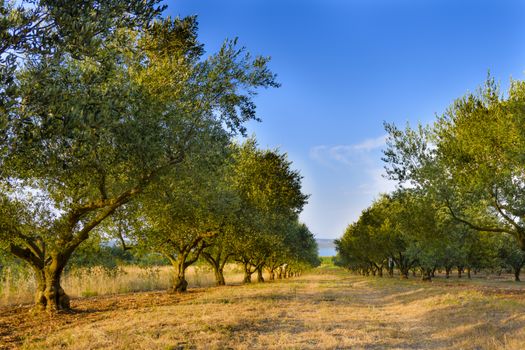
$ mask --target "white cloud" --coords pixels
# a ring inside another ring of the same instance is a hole
[[[354,148],[352,149],[359,150],[370,151],[375,149],[380,148],[386,145],[387,134],[386,134],[379,137],[371,139],[367,139],[360,143],[352,146],[350,146]]]
[[[346,145],[337,145],[333,146],[321,145],[310,148],[310,158],[324,165],[329,165],[334,162],[346,165],[355,165],[364,161],[367,162],[370,160],[368,154],[369,153],[383,147],[386,143],[387,134],[379,137],[368,139],[356,144]]]
[[[395,189],[396,183],[385,178],[380,149],[385,146],[387,135],[375,138],[365,139],[361,142],[353,144],[327,145],[319,145],[310,148],[309,157],[312,161],[312,176],[318,176],[316,184],[313,178],[312,195],[307,206],[301,216],[319,237],[337,237],[341,235],[347,225],[358,218],[362,210],[369,206],[380,193],[388,193]]]

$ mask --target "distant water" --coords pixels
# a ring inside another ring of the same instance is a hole
[[[334,240],[330,239],[316,239],[319,249],[319,256],[335,256],[336,254]]]

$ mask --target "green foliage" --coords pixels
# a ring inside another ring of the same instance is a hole
[[[497,253],[496,258],[501,267],[507,269],[511,269],[515,276],[515,280],[518,281],[520,280],[520,274],[521,270],[525,264],[525,252],[516,245],[512,237],[508,235],[503,235],[496,241]]]
[[[237,218],[237,229],[239,238],[235,240],[234,249],[236,259],[246,266],[252,265],[256,268],[260,268],[266,264],[271,265],[271,270],[282,264],[289,262],[289,255],[295,255],[288,250],[303,242],[309,249],[308,234],[297,222],[297,217],[305,204],[308,197],[301,192],[301,175],[291,168],[291,163],[287,160],[286,155],[274,150],[258,150],[255,140],[249,139],[244,144],[235,146],[235,168],[233,179],[235,190],[239,197],[241,205]],[[302,231],[303,236],[298,238]]]
[[[113,242],[104,242],[95,236],[82,244],[75,252],[71,258],[67,266],[67,270],[74,270],[80,268],[102,267],[109,270],[115,269],[121,266],[128,265],[134,265],[143,267],[162,266],[168,264],[167,260],[159,254],[137,250],[129,249],[124,249],[120,246],[115,244],[109,244]]]
[[[408,182],[431,193],[447,207],[453,217],[471,228],[480,231],[512,234],[520,246],[525,247],[524,204],[523,153],[525,142],[523,135],[523,108],[525,104],[525,84],[520,81],[512,81],[507,95],[503,96],[493,79],[489,78],[484,86],[476,93],[470,93],[454,102],[452,106],[429,128],[414,130],[408,127],[403,132],[392,125],[386,126],[390,136],[385,156],[390,176],[402,182]]]
[[[338,265],[360,271],[365,274],[377,272],[381,274],[384,267],[389,268],[390,275],[395,264],[402,276],[407,277],[410,270],[416,267],[420,269],[424,279],[430,279],[436,269],[443,268],[449,273],[452,267],[472,269],[487,267],[490,263],[490,241],[486,240],[483,235],[454,220],[440,203],[414,189],[397,191],[391,195],[384,195],[362,214],[357,222],[349,226],[341,239],[336,241],[338,254],[337,261]]]
[[[197,40],[197,24],[195,16],[182,19],[161,19],[157,0],[139,1],[42,1],[0,5],[0,33],[3,37],[1,81],[2,108],[0,112],[2,135],[0,142],[0,242],[15,255],[30,264],[37,274],[44,308],[67,307],[68,301],[59,284],[60,275],[73,254],[101,223],[138,196],[154,189],[159,181],[170,182],[169,176],[178,176],[201,158],[210,144],[219,155],[232,134],[244,132],[243,122],[256,118],[253,100],[257,87],[277,87],[274,74],[267,69],[268,58],[250,56],[244,48],[237,48],[235,41],[226,42],[218,52],[203,59],[203,47]],[[179,186],[192,186],[180,181]]]
[[[505,268],[512,268],[518,281],[523,262],[523,250],[525,246],[524,175],[524,129],[525,83],[513,80],[506,96],[502,95],[496,83],[489,77],[484,87],[455,101],[449,109],[430,126],[406,127],[403,131],[392,124],[384,124],[389,135],[384,159],[389,177],[399,182],[399,190],[391,195],[382,197],[363,213],[357,222],[349,226],[341,239],[337,241],[338,256],[336,263],[367,273],[379,270],[388,259],[389,268],[395,264],[406,278],[410,268],[416,266],[421,269],[423,277],[429,279],[436,269],[444,268],[448,276],[452,268],[472,270]],[[509,240],[512,235],[516,241]]]

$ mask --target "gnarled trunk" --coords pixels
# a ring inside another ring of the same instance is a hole
[[[514,267],[514,273],[515,281],[518,282],[520,281],[520,278],[521,266],[517,267]]]
[[[184,275],[178,275],[175,277],[174,284],[171,290],[173,292],[178,292],[180,293],[185,292],[187,291],[188,283]]]
[[[11,253],[28,263],[35,273],[37,285],[35,293],[35,299],[34,312],[40,312],[45,311],[51,313],[70,310],[70,301],[60,283],[61,279],[62,273],[74,249],[82,242],[79,238],[77,245],[70,245],[60,251],[52,251],[46,252],[46,246],[42,241],[39,245],[35,243],[30,244],[30,248],[25,248],[12,244],[10,246]]]
[[[263,269],[262,267],[258,267],[257,270],[257,282],[261,283],[265,281],[263,275]]]
[[[164,254],[172,264],[175,270],[174,283],[170,290],[172,292],[181,293],[187,291],[188,283],[185,277],[186,269],[197,261],[203,249],[207,247],[207,245],[203,237],[198,237],[181,248],[174,244],[171,248],[178,252],[173,255],[172,251],[168,252],[164,252]]]
[[[445,276],[448,280],[450,277],[450,273],[452,268],[450,267],[446,267],[445,270]]]
[[[187,291],[188,283],[186,279],[185,278],[185,272],[175,273],[174,283],[170,291],[175,293],[180,292],[180,293],[185,292]]]
[[[44,311],[51,312],[66,311],[70,310],[70,301],[63,288],[61,287],[60,282],[63,269],[65,264],[60,263],[56,258],[52,258],[50,264],[45,266],[43,269],[34,268],[37,281],[37,288],[35,294],[35,311]]]
[[[411,268],[413,264],[413,261],[411,264],[408,258],[400,253],[399,253],[397,259],[393,259],[398,268],[400,272],[400,275],[401,279],[408,279]]]
[[[270,269],[269,272],[269,279],[270,281],[274,281],[275,279],[275,273],[274,269]]]
[[[185,277],[185,272],[187,267],[186,260],[186,254],[180,254],[176,259],[172,259],[171,261],[175,271],[174,278],[173,286],[170,288],[170,292],[177,293],[187,292],[188,283]]]
[[[226,285],[223,270],[224,269],[220,267],[216,269],[214,269],[214,271],[216,283],[217,286],[224,286]]]
[[[207,252],[202,252],[202,255],[205,259],[212,267],[214,272],[216,285],[218,286],[222,286],[226,285],[224,275],[224,267],[226,264],[230,255],[227,255],[223,258],[222,252],[220,252],[214,256]]]
[[[251,283],[251,276],[253,272],[252,272],[248,263],[245,263],[244,266],[244,272],[243,283]]]
[[[423,269],[422,267],[421,272],[421,279],[422,281],[426,281],[430,282],[432,278],[432,269]]]
[[[224,276],[224,272],[223,271],[226,260],[222,265],[219,260],[212,260],[214,259],[208,260],[207,258],[208,261],[211,265],[214,271],[215,281],[217,286],[224,286],[226,285]]]

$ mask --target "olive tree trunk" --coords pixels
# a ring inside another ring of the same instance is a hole
[[[520,280],[520,275],[522,267],[523,266],[515,266],[513,267],[514,273],[514,280],[517,282],[521,281]]]
[[[422,281],[426,281],[430,282],[432,279],[432,269],[424,268],[422,268],[421,271],[421,279]]]
[[[416,261],[410,261],[407,257],[400,253],[399,253],[397,257],[393,258],[394,261],[396,265],[400,272],[400,277],[403,279],[408,279],[410,271],[415,262]]]
[[[256,269],[257,273],[257,282],[262,283],[265,281],[263,275],[263,267],[261,266]]]
[[[275,269],[271,268],[273,269],[270,269],[268,270],[269,274],[269,279],[270,281],[274,281],[275,279]]]
[[[70,247],[62,252],[52,252],[48,255],[45,254],[45,248],[40,248],[33,244],[33,252],[28,248],[24,249],[15,245],[10,246],[11,253],[28,263],[34,271],[37,284],[35,294],[35,302],[34,311],[38,312],[45,311],[51,313],[70,310],[70,301],[60,284],[62,273],[75,247]]]
[[[221,254],[219,254],[215,257],[210,254],[206,252],[202,252],[202,254],[206,261],[211,265],[214,272],[215,280],[217,286],[224,286],[226,285],[224,275],[224,267],[226,264],[228,260],[228,255],[221,263]]]
[[[50,263],[41,269],[37,268],[34,268],[37,282],[37,286],[35,294],[35,310],[51,312],[66,311],[70,310],[70,301],[60,283],[62,272],[65,266],[65,262],[64,264],[53,258]]]
[[[215,269],[214,270],[214,271],[216,283],[217,286],[224,286],[226,285],[224,276],[223,267],[219,267]]]
[[[252,271],[249,263],[244,263],[244,272],[243,283],[251,283],[251,277],[254,271]]]
[[[203,237],[198,237],[191,242],[189,242],[183,247],[171,246],[178,252],[176,254],[164,251],[163,253],[168,259],[171,262],[175,272],[173,285],[170,289],[171,292],[176,292],[178,293],[187,291],[188,283],[185,277],[186,269],[197,261],[203,250],[207,245]]]
[[[178,259],[174,260],[176,263],[172,263],[175,271],[174,278],[173,286],[171,287],[170,291],[176,293],[185,292],[187,291],[188,283],[185,277],[185,273],[187,266],[185,262],[185,257],[181,254]]]

